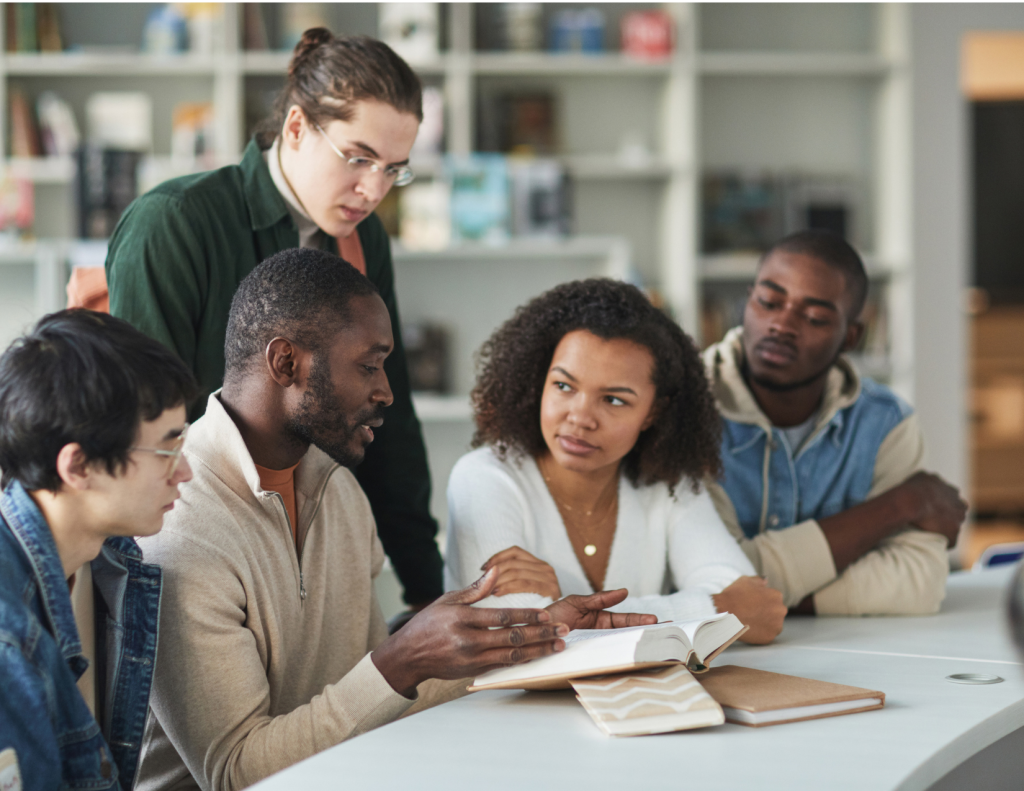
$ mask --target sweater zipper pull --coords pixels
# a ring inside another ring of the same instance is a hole
[[[304,578],[302,573],[300,570],[300,599],[304,601],[306,598],[306,590],[304,586]]]

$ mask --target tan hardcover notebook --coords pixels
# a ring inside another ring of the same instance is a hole
[[[885,699],[883,692],[731,665],[726,665],[712,669],[700,677],[701,686],[723,707],[726,721],[754,727],[828,717],[883,708]]]
[[[573,630],[565,639],[566,647],[564,651],[522,664],[493,670],[476,678],[468,690],[497,689],[568,689],[570,679],[648,669],[682,662],[693,672],[704,672],[711,661],[748,629],[733,614],[724,613],[702,620],[669,622],[647,626],[600,630]]]
[[[722,708],[703,688],[684,666],[678,664],[650,671],[596,677],[573,681],[572,685],[581,703],[601,730],[609,736],[629,736],[661,733],[719,725],[725,722]]]

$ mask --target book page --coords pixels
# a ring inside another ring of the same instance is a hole
[[[689,645],[694,645],[694,640],[697,632],[703,625],[719,621],[726,617],[727,613],[713,616],[709,618],[684,621],[668,621],[656,624],[622,628],[611,630],[603,629],[581,630],[574,630],[564,639],[567,645],[578,642],[595,638],[608,636],[612,633],[617,634],[640,631],[653,630],[668,628],[677,628],[683,631],[689,641]]]

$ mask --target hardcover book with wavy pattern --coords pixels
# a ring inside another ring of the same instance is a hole
[[[725,717],[722,708],[704,689],[683,665],[675,665],[652,671],[627,673],[573,681],[572,685],[581,703],[602,731],[611,736],[628,736],[660,733],[706,727],[723,724]]]

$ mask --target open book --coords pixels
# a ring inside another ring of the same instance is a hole
[[[602,630],[573,630],[565,639],[566,647],[564,651],[522,664],[493,670],[476,678],[468,690],[497,689],[568,689],[570,679],[632,671],[682,662],[693,672],[704,672],[709,662],[747,630],[733,614],[724,613],[701,620],[669,622],[654,625]]]
[[[719,725],[726,721],[721,706],[708,694],[684,666],[678,663],[671,666],[648,671],[634,672],[574,680],[572,684],[581,703],[601,730],[610,736],[630,736],[670,732]]]

